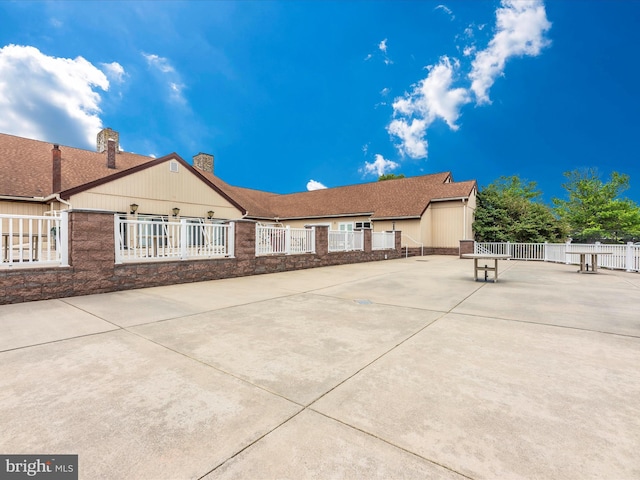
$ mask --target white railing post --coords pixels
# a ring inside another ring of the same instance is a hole
[[[115,264],[122,264],[122,253],[121,251],[122,247],[122,243],[120,233],[120,220],[118,214],[114,214],[114,246],[115,260]]]
[[[227,252],[229,257],[234,258],[235,256],[235,228],[236,222],[229,222],[227,230]]]
[[[285,254],[290,256],[291,252],[291,230],[289,225],[286,226],[285,237]]]
[[[548,261],[548,243],[549,242],[545,241],[543,247],[543,261],[546,262]]]
[[[311,253],[315,254],[316,252],[316,228],[314,225],[311,229]]]
[[[187,219],[180,219],[180,235],[179,239],[180,257],[182,260],[186,260],[188,256],[188,251],[187,253],[188,246],[187,223]]]
[[[69,237],[68,231],[69,225],[68,216],[69,216],[67,211],[62,211],[59,218],[58,223],[58,228],[56,228],[56,233],[59,238],[59,242],[57,246],[60,250],[60,257],[61,266],[69,266],[69,257],[68,253]]]
[[[633,272],[634,270],[634,253],[633,242],[627,242],[626,248],[625,263],[625,271],[628,272]]]
[[[564,253],[565,259],[565,264],[567,264],[567,265],[571,263],[568,256],[569,248],[569,247],[571,244],[571,240],[567,240],[565,243],[565,249]]]

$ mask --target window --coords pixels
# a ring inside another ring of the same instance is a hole
[[[353,231],[354,229],[354,223],[352,222],[340,222],[339,225],[339,230],[342,231]]]
[[[358,229],[371,229],[371,222],[356,222],[355,224],[355,228]]]
[[[174,161],[169,162],[170,172],[177,173],[178,171],[178,166],[179,168],[178,162]]]

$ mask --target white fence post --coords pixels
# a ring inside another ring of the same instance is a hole
[[[311,253],[315,254],[316,252],[316,227],[314,226],[312,227],[311,228]]]
[[[120,230],[121,222],[120,224],[120,219],[118,214],[114,214],[114,240],[115,260],[115,264],[122,264],[122,252],[121,254],[122,244]]]
[[[286,226],[285,241],[285,254],[290,256],[291,252],[291,230],[289,225]]]
[[[228,232],[227,239],[228,244],[227,247],[227,251],[230,258],[235,258],[235,227],[236,223],[231,221],[228,225],[227,234]]]
[[[625,271],[628,272],[633,272],[634,270],[634,253],[633,242],[627,242],[626,248],[625,263]]]
[[[69,231],[68,233],[69,223],[68,218],[69,216],[67,211],[62,211],[60,214],[59,226],[56,230],[57,234],[59,231],[59,239],[60,256],[61,266],[69,266],[68,244],[69,242]]]
[[[188,245],[187,224],[187,219],[180,219],[180,236],[179,240],[180,254],[180,258],[183,260],[187,259],[188,255],[187,249]]]

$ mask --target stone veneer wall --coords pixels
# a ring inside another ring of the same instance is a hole
[[[24,268],[0,270],[0,304],[6,304],[149,287],[287,271],[325,266],[374,261],[401,257],[401,231],[396,232],[396,250],[371,250],[371,230],[365,230],[365,250],[360,252],[328,252],[328,227],[316,227],[316,254],[255,256],[255,223],[248,221],[236,221],[235,244],[235,258],[176,261],[159,261],[136,263],[115,264],[114,214],[103,212],[71,211],[69,215],[69,267]]]
[[[473,254],[474,252],[475,244],[474,240],[460,240],[459,254],[461,258],[463,254]]]

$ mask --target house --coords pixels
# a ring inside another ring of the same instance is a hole
[[[193,157],[193,166],[174,153],[156,158],[120,151],[118,132],[108,128],[98,132],[95,152],[0,133],[0,166],[6,174],[0,176],[0,214],[18,214],[43,215],[66,209],[108,211],[125,215],[189,218],[244,219],[299,227],[316,224],[328,225],[333,230],[371,229],[375,231],[402,230],[402,243],[405,247],[432,253],[456,253],[460,240],[471,239],[477,188],[476,181],[454,182],[450,171],[441,173],[290,194],[278,194],[229,185],[214,174],[214,157],[203,152]]]
[[[244,207],[246,218],[264,222],[274,222],[296,227],[318,224],[329,225],[331,230],[351,230],[367,228],[377,231],[401,230],[402,234],[402,245],[416,252],[435,253],[457,253],[459,241],[473,238],[472,227],[476,204],[477,185],[475,181],[454,182],[450,172],[434,174],[282,195],[228,185],[209,171],[202,171],[204,176]]]
[[[41,215],[67,209],[83,209],[111,211],[128,215],[136,204],[138,215],[174,216],[174,208],[180,217],[206,218],[211,210],[217,218],[241,218],[244,212],[241,206],[203,176],[196,173],[193,167],[176,154],[170,154],[160,158],[155,158],[119,151],[119,134],[111,129],[103,129],[97,136],[97,151],[89,151],[0,133],[0,166],[5,173],[0,178],[0,213],[9,214]],[[206,163],[213,156],[200,154],[193,158],[196,164]]]

